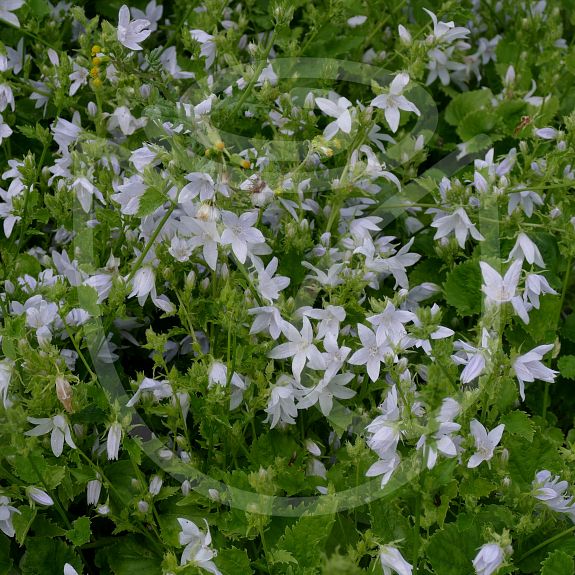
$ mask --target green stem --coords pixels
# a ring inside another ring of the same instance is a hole
[[[150,238],[144,249],[140,255],[135,263],[133,268],[129,274],[127,278],[127,284],[131,281],[141,265],[143,261],[152,247],[159,234],[177,206],[178,205],[174,202],[163,217],[159,224]]]
[[[265,65],[267,64],[269,55],[273,46],[273,43],[276,31],[272,30],[265,51],[265,55],[258,65],[258,66],[246,88],[244,90],[241,96],[233,110],[233,114],[236,114],[249,95],[253,86],[259,77]]]
[[[575,531],[575,525],[569,528],[554,536],[547,539],[541,543],[536,546],[532,548],[523,555],[517,560],[517,564],[521,562],[541,549],[572,532]]]
[[[558,328],[567,291],[569,284],[573,260],[572,256],[569,256],[567,262],[566,270],[563,282],[560,300],[555,321],[556,329]],[[550,386],[549,382],[545,382],[542,415],[544,420],[550,403],[549,390],[550,392]]]

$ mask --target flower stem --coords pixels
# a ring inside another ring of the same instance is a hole
[[[541,543],[532,548],[523,555],[517,560],[517,564],[521,562],[541,549],[572,532],[575,531],[575,526],[573,526],[547,539]]]

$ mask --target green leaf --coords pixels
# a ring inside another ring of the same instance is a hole
[[[36,510],[31,508],[28,506],[20,506],[17,510],[21,513],[14,514],[12,518],[17,542],[21,545],[23,544],[33,523],[36,516]]]
[[[8,575],[11,569],[12,565],[12,560],[10,557],[10,538],[6,537],[0,537],[0,575]]]
[[[222,549],[219,551],[215,562],[217,566],[224,575],[233,575],[242,574],[251,575],[253,572],[250,565],[250,560],[245,550],[241,550],[233,547],[228,549]]]
[[[149,187],[140,198],[137,214],[138,217],[143,217],[149,215],[162,205],[166,200],[165,195],[155,188]]]
[[[564,338],[565,338],[572,342],[575,342],[575,313],[571,313],[571,314],[567,316],[562,327],[561,332]]]
[[[469,316],[480,312],[482,300],[481,284],[482,280],[480,268],[477,262],[469,260],[457,266],[450,272],[444,285],[445,298],[448,304],[456,308],[459,313],[463,316]]]
[[[560,550],[556,550],[548,556],[546,560],[542,564],[541,575],[573,575],[575,571],[575,565],[573,559],[564,552]]]
[[[508,414],[507,414],[501,419],[501,423],[505,424],[505,433],[516,435],[525,439],[530,442],[532,441],[535,430],[535,426],[526,413],[521,411],[514,411]]]
[[[85,544],[89,542],[91,537],[90,518],[85,516],[79,518],[72,522],[73,529],[66,531],[66,537],[76,546],[80,546]]]
[[[561,466],[561,458],[558,453],[556,446],[546,437],[539,433],[535,433],[531,442],[526,442],[524,438],[511,435],[509,435],[506,441],[506,446],[509,451],[509,460],[508,465],[511,478],[520,488],[529,491],[536,472],[542,469],[559,469]]]
[[[571,380],[575,380],[575,355],[566,355],[559,358],[558,362],[558,366],[561,376]]]
[[[480,134],[489,134],[493,138],[492,132],[498,123],[496,114],[494,112],[486,110],[478,110],[468,113],[459,124],[456,131],[463,141],[466,141]]]
[[[557,325],[554,318],[557,318],[560,304],[560,297],[550,295],[541,297],[540,304],[540,308],[531,310],[529,314],[529,324],[522,324],[523,329],[530,335],[536,345],[552,343],[556,339]]]
[[[120,539],[116,544],[111,546],[104,552],[114,575],[158,575],[161,571],[161,559],[156,555],[150,551],[149,546],[142,544],[133,536],[127,536]]]
[[[62,575],[65,563],[70,563],[79,573],[82,572],[82,563],[72,548],[61,540],[34,537],[27,540],[26,551],[20,563],[20,568],[23,575]]]
[[[491,108],[491,100],[493,95],[490,89],[482,89],[480,90],[460,93],[454,97],[446,108],[445,117],[446,122],[454,126],[458,126],[461,122],[469,113],[477,110],[481,110],[485,108]]]
[[[299,570],[318,567],[321,561],[321,554],[318,550],[322,549],[331,532],[336,518],[332,513],[312,516],[304,515],[293,525],[286,528],[284,533],[278,541],[276,546],[273,552],[282,551],[288,551],[297,561]],[[335,512],[335,505],[331,500],[325,504]]]
[[[100,315],[100,308],[97,302],[98,298],[98,294],[95,288],[85,285],[87,286],[77,286],[74,291],[76,292],[78,304],[90,314],[96,317]]]
[[[269,555],[269,559],[272,564],[284,563],[284,564],[288,563],[292,563],[297,565],[298,563],[294,556],[289,552],[285,550],[272,550]]]
[[[476,522],[465,528],[461,528],[457,523],[446,524],[442,530],[437,532],[430,538],[427,555],[436,573],[443,575],[460,575],[473,573],[472,561],[482,543],[480,527]]]

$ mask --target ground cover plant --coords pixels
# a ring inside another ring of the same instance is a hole
[[[572,0],[452,0],[186,1],[118,3],[0,0],[0,440],[0,574],[13,575],[339,574],[458,575],[524,574],[569,575],[575,574],[575,330],[573,260],[575,253],[575,20]]]

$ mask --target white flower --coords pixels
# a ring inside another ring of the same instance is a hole
[[[520,260],[515,260],[511,265],[503,277],[485,262],[480,262],[483,278],[482,291],[487,295],[486,300],[488,304],[500,305],[507,302],[511,303],[518,316],[527,324],[529,323],[529,318],[525,304],[522,298],[517,293],[517,288],[519,281],[523,262]]]
[[[453,232],[459,245],[463,249],[469,233],[475,240],[482,241],[485,239],[479,232],[476,227],[469,218],[464,208],[460,207],[452,214],[440,215],[441,211],[430,225],[438,229],[434,237],[437,240],[445,237]]]
[[[407,332],[404,326],[405,323],[412,322],[416,319],[416,315],[411,312],[403,310],[397,310],[389,300],[383,312],[367,318],[367,319],[376,329],[376,339],[378,345],[388,344],[389,345],[397,345],[403,339]]]
[[[78,573],[72,565],[68,563],[65,563],[64,568],[63,575],[79,575]]]
[[[37,503],[46,506],[50,506],[54,505],[53,499],[44,491],[38,488],[33,486],[29,486],[26,490],[29,497],[33,503]]]
[[[475,569],[476,575],[492,575],[502,566],[505,560],[506,556],[505,550],[499,545],[495,543],[490,543],[482,546],[473,561],[473,565]]]
[[[4,408],[11,407],[12,403],[8,398],[8,393],[10,382],[14,368],[14,362],[7,358],[0,360],[0,396],[2,400]]]
[[[11,12],[17,10],[25,4],[24,0],[0,0],[0,20],[4,21],[16,27],[20,28],[20,23],[16,15]]]
[[[279,423],[290,424],[295,424],[295,419],[298,411],[294,401],[301,395],[294,379],[283,373],[278,379],[277,383],[273,386],[267,408],[265,410],[268,415],[266,421],[270,422],[270,427],[273,428]]]
[[[257,260],[253,261],[258,274],[258,283],[257,288],[260,295],[271,303],[275,300],[279,298],[280,292],[286,288],[290,282],[290,278],[283,276],[274,276],[277,270],[278,264],[278,258],[274,256],[265,269],[262,264]]]
[[[347,361],[352,365],[366,365],[367,372],[371,380],[374,382],[379,378],[381,363],[385,361],[386,357],[394,355],[392,350],[385,341],[380,344],[378,343],[376,334],[369,328],[361,324],[358,324],[358,335],[363,346],[353,354]]]
[[[305,392],[298,404],[298,409],[305,409],[315,405],[318,401],[322,414],[327,417],[330,414],[333,407],[333,398],[342,399],[348,399],[356,395],[356,392],[346,387],[356,375],[349,373],[344,373],[329,378],[325,375],[316,386]]]
[[[398,575],[412,575],[413,566],[405,560],[398,549],[390,545],[386,545],[380,548],[380,559],[382,566],[384,575],[391,575],[393,571]]]
[[[125,106],[120,106],[114,110],[109,119],[108,124],[108,130],[112,130],[116,128],[119,128],[123,135],[132,135],[137,130],[145,126],[147,122],[147,118],[145,117],[138,119],[133,116],[129,108]]]
[[[396,453],[392,451],[384,453],[380,459],[370,466],[366,473],[366,477],[371,477],[382,476],[380,488],[383,488],[389,481],[392,475],[398,467],[401,461],[400,456]]]
[[[265,239],[261,231],[252,226],[256,223],[258,217],[257,212],[245,212],[238,217],[235,213],[227,211],[222,211],[222,221],[226,227],[221,236],[221,241],[223,245],[231,244],[233,252],[241,263],[245,263],[249,250],[248,244],[261,244],[265,243]]]
[[[0,144],[2,143],[3,139],[6,139],[10,137],[13,132],[12,130],[4,121],[2,114],[0,114]]]
[[[104,198],[100,191],[85,177],[77,177],[71,185],[71,187],[75,192],[82,208],[85,213],[89,213],[92,205],[92,197],[95,196],[98,200],[104,204],[105,202]]]
[[[151,266],[143,266],[135,272],[132,282],[132,290],[128,297],[130,298],[136,296],[140,306],[143,306],[149,294],[155,290],[155,273]]]
[[[382,414],[374,419],[371,423],[366,426],[366,430],[369,435],[367,442],[368,447],[377,453],[380,459],[388,459],[390,455],[395,452],[401,435],[400,425],[401,423],[401,412],[398,402],[397,389],[394,384],[387,394],[385,401],[378,408]]]
[[[534,264],[544,269],[545,264],[537,246],[525,233],[521,232],[518,236],[515,246],[510,252],[508,262],[512,259],[521,260],[526,259],[529,264]]]
[[[273,340],[277,340],[286,327],[287,322],[282,318],[278,309],[274,306],[265,306],[248,309],[248,314],[255,316],[254,322],[251,327],[250,334],[256,334],[266,330],[269,333]]]
[[[157,5],[156,0],[151,0],[146,6],[145,13],[137,8],[131,8],[131,13],[134,18],[138,18],[145,19],[149,21],[149,30],[152,32],[157,30],[157,25],[162,16],[163,12],[163,5]]]
[[[320,109],[329,116],[336,119],[325,127],[324,133],[324,137],[328,140],[332,139],[340,130],[348,135],[351,131],[352,119],[348,109],[352,104],[347,98],[336,96],[338,100],[334,101],[326,98],[316,98],[315,102]]]
[[[512,366],[519,383],[520,395],[523,400],[525,400],[524,383],[538,380],[553,383],[558,372],[547,367],[541,362],[544,355],[553,349],[553,344],[544,345],[538,346],[527,353],[519,356],[513,361]]]
[[[181,545],[186,545],[183,551],[180,564],[183,565],[191,563],[215,575],[222,575],[212,560],[217,555],[216,551],[210,548],[211,542],[211,536],[208,525],[206,520],[206,526],[207,530],[205,534],[201,531],[194,522],[183,518],[177,518],[182,530],[179,534],[179,541]]]
[[[121,424],[116,420],[110,427],[108,433],[106,445],[107,453],[108,460],[117,460],[118,458],[119,450],[123,432]]]
[[[474,347],[467,343],[460,340],[454,343],[454,347],[458,350],[456,354],[451,356],[453,361],[458,365],[466,365],[461,374],[461,384],[467,384],[482,374],[486,366],[486,362],[490,355],[489,343],[490,335],[488,331],[484,328],[482,331],[482,339],[480,347]]]
[[[385,117],[393,133],[395,133],[399,127],[400,115],[400,109],[409,112],[413,112],[420,117],[420,111],[414,104],[406,99],[402,94],[410,79],[408,74],[404,73],[397,74],[391,83],[388,93],[376,96],[371,102],[371,106],[384,110]]]
[[[569,514],[575,524],[575,505],[573,496],[566,495],[569,485],[567,481],[561,480],[559,476],[552,477],[551,473],[547,470],[538,471],[532,483],[532,495],[551,509],[557,512]]]
[[[284,359],[292,356],[292,371],[296,381],[300,381],[301,374],[308,359],[312,369],[325,369],[325,365],[324,358],[313,342],[314,339],[312,326],[308,318],[304,316],[302,329],[300,333],[293,325],[286,322],[284,334],[290,342],[281,344],[272,349],[267,356],[273,359]]]
[[[464,27],[455,27],[454,21],[448,22],[438,21],[437,17],[434,13],[427,9],[423,8],[424,11],[429,15],[433,22],[434,29],[433,30],[433,40],[443,43],[449,43],[466,38],[470,34],[470,30]]]
[[[525,282],[525,288],[523,296],[525,302],[537,309],[539,309],[540,305],[539,296],[546,294],[557,295],[557,293],[549,284],[547,280],[544,276],[535,274],[527,274]]]
[[[3,533],[9,537],[14,537],[15,531],[12,522],[12,515],[15,513],[22,514],[19,510],[14,507],[10,505],[10,500],[8,497],[0,495],[0,529]]]
[[[347,20],[347,24],[352,28],[363,25],[367,20],[367,16],[363,15],[357,15],[359,16],[354,16],[350,18]]]
[[[143,49],[139,43],[147,39],[151,33],[150,27],[151,23],[148,19],[138,19],[131,21],[130,14],[130,9],[124,4],[119,11],[119,18],[117,32],[117,39],[122,45],[129,49],[138,51]]]
[[[189,240],[189,244],[194,248],[202,246],[204,260],[212,270],[216,270],[218,255],[218,244],[222,243],[217,229],[216,222],[212,220],[204,220],[196,218],[187,217],[183,217],[181,221],[186,232],[193,236]]]
[[[149,493],[153,496],[154,496],[158,495],[161,489],[163,482],[162,478],[158,475],[154,475],[151,480],[149,486]]]
[[[188,261],[193,252],[193,245],[188,239],[179,237],[180,236],[176,235],[172,237],[170,245],[168,251],[176,260],[180,262],[184,262]]]
[[[11,108],[13,112],[15,108],[15,103],[13,94],[12,89],[8,84],[0,84],[0,112],[4,112],[4,111],[9,105]]]
[[[177,61],[177,54],[175,46],[170,46],[161,53],[160,60],[166,71],[175,79],[187,79],[194,78],[195,74],[192,72],[187,72],[182,70]],[[152,27],[149,28],[153,31]]]
[[[202,45],[201,48],[200,55],[206,58],[205,67],[206,70],[210,68],[216,58],[217,50],[216,44],[213,36],[201,30],[190,30],[190,32],[192,39],[198,42]]]
[[[79,90],[79,88],[87,83],[89,76],[89,70],[79,65],[75,62],[73,62],[73,72],[69,76],[71,83],[69,91],[69,95],[72,96]]]
[[[181,203],[188,202],[199,195],[201,201],[211,200],[215,195],[215,185],[211,176],[208,173],[194,172],[186,175],[185,177],[190,183],[183,187],[177,200]]]
[[[485,427],[479,421],[474,419],[470,424],[470,429],[475,441],[476,451],[469,460],[468,464],[468,468],[475,468],[484,461],[489,461],[493,457],[494,449],[500,442],[505,426],[504,424],[500,424],[488,433]]]
[[[62,454],[64,442],[66,442],[71,448],[75,449],[76,447],[73,441],[69,425],[64,416],[58,415],[51,418],[38,418],[28,417],[27,420],[37,426],[33,429],[24,433],[28,436],[40,436],[51,432],[51,447],[55,456],[58,457]]]
[[[508,214],[511,215],[519,205],[527,217],[532,217],[534,206],[536,205],[540,206],[544,203],[542,198],[535,192],[526,190],[517,192],[513,192],[509,194]]]
[[[155,401],[160,401],[163,399],[173,397],[173,390],[168,380],[162,380],[158,381],[147,377],[143,379],[136,392],[126,404],[127,407],[132,407],[137,403],[144,392],[152,394]]]

